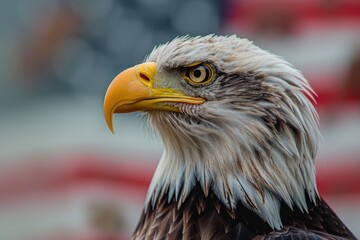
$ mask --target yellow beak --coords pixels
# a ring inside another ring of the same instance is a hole
[[[201,98],[196,98],[188,96],[177,90],[166,88],[154,88],[153,85],[156,74],[156,63],[152,62],[137,65],[124,71],[117,75],[109,86],[104,99],[104,113],[105,119],[110,130],[114,133],[112,119],[113,113],[122,113],[138,111],[162,110],[173,111],[180,111],[175,107],[168,105],[168,103],[172,103],[202,104],[205,100]]]

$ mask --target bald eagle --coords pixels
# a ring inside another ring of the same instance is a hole
[[[316,186],[314,161],[319,142],[318,116],[310,100],[315,95],[304,76],[290,64],[281,58],[257,47],[249,40],[235,36],[223,36],[210,35],[201,37],[179,37],[167,43],[154,48],[144,63],[125,70],[114,79],[107,90],[104,102],[104,114],[109,128],[113,133],[112,114],[139,111],[144,112],[151,125],[160,135],[164,144],[164,151],[150,185],[143,212],[132,239],[355,239],[352,234],[319,195]]]

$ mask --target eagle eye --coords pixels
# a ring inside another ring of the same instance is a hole
[[[184,74],[185,81],[186,80],[191,83],[195,85],[202,85],[208,83],[213,79],[214,73],[214,72],[210,65],[206,64],[201,64],[199,65],[193,66],[186,68],[183,74]]]

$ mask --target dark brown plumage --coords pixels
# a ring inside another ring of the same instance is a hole
[[[134,234],[133,239],[184,239],[189,240],[206,239],[223,240],[232,239],[281,239],[285,240],[290,239],[340,239],[355,239],[355,237],[328,206],[324,200],[318,198],[316,204],[312,203],[308,198],[308,213],[303,213],[296,206],[292,211],[287,205],[282,202],[281,211],[281,216],[284,226],[281,230],[274,230],[255,213],[239,203],[235,209],[231,211],[225,207],[211,190],[207,198],[198,183],[188,196],[185,202],[178,208],[176,201],[168,202],[166,194],[159,200],[153,210],[149,205],[149,211],[143,212]]]

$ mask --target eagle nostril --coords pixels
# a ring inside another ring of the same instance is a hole
[[[141,80],[146,82],[150,82],[150,78],[144,73],[142,71],[139,75],[139,76]]]

